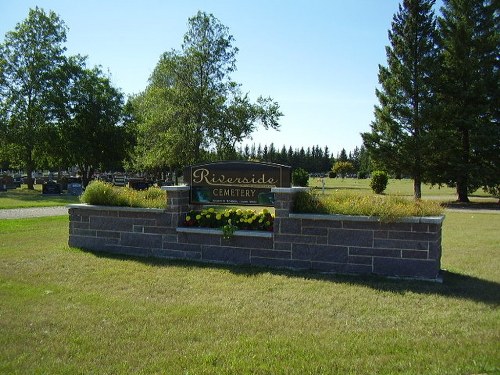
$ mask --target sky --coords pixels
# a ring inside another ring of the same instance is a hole
[[[399,0],[126,0],[0,0],[0,39],[3,43],[5,34],[26,18],[30,8],[38,7],[58,14],[68,28],[66,47],[68,55],[86,55],[88,67],[99,65],[110,74],[112,82],[126,95],[136,94],[145,90],[150,75],[164,52],[174,49],[180,50],[184,34],[188,29],[188,20],[200,10],[212,14],[226,27],[235,39],[234,45],[239,49],[236,59],[237,71],[231,76],[254,101],[260,96],[269,97],[279,103],[282,114],[279,131],[258,128],[245,143],[265,146],[273,142],[278,151],[283,146],[295,148],[316,146],[327,147],[335,156],[343,147],[348,152],[362,145],[360,133],[370,131],[374,105],[378,104],[375,92],[378,82],[378,64],[386,65],[385,46],[389,45],[388,34],[394,14],[398,11]]]

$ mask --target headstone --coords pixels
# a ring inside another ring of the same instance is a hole
[[[42,185],[42,194],[47,195],[59,195],[61,194],[61,190],[60,185],[53,181],[48,181]]]
[[[135,190],[147,190],[151,185],[149,182],[143,179],[129,179],[128,182],[128,187]]]
[[[9,175],[2,175],[4,176],[0,176],[0,186],[2,186],[2,189],[6,189],[4,190],[11,189],[15,189],[18,187],[13,177]]]
[[[118,186],[125,186],[126,184],[126,180],[125,176],[121,175],[117,175],[113,177],[113,185]]]
[[[82,184],[77,182],[71,182],[73,183],[68,183],[67,190],[68,194],[75,196],[79,196],[81,195],[83,191]]]

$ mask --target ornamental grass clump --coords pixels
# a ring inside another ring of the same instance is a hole
[[[183,225],[187,227],[194,227],[217,228],[222,230],[225,238],[229,238],[236,230],[250,230],[273,231],[274,217],[268,209],[264,209],[260,212],[250,209],[241,209],[231,208],[223,210],[217,210],[212,207],[200,211],[192,210],[186,216]]]
[[[146,190],[139,191],[128,188],[118,188],[109,183],[96,180],[89,184],[80,198],[81,202],[94,205],[115,206],[135,207],[142,208],[165,208],[166,204],[166,193],[158,187],[151,187]]]
[[[370,195],[365,195],[344,191],[338,191],[328,195],[319,195],[312,191],[307,192],[300,192],[295,196],[293,212],[300,213],[337,214],[346,215],[379,217],[381,221],[388,222],[395,221],[401,218],[414,216],[418,217],[427,216],[437,216],[443,214],[443,209],[439,202],[431,201],[414,201],[403,197]]]

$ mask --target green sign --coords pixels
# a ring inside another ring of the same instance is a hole
[[[270,191],[274,187],[291,187],[291,167],[272,163],[263,163],[230,161],[224,162],[201,164],[187,167],[184,172],[184,181],[191,186],[190,203],[195,204],[253,205],[274,206],[274,194]]]

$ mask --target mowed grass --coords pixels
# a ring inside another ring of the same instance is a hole
[[[370,185],[370,179],[338,178],[324,178],[326,194],[336,190],[346,190],[356,192],[363,194],[373,194]],[[444,186],[440,187],[427,184],[422,184],[422,199],[435,199],[446,202],[456,200],[456,189]],[[413,197],[413,181],[409,179],[390,179],[384,194],[391,195]],[[493,198],[490,194],[486,193],[481,189],[479,189],[469,196],[471,201],[484,202],[498,202],[498,198]],[[317,188],[321,190],[323,185],[320,178],[309,178],[309,186]]]
[[[66,374],[70,373],[129,374],[473,374],[495,374],[500,372],[500,255],[499,214],[450,212],[444,222],[442,267],[446,270],[443,284],[423,282],[297,273],[256,268],[214,266],[183,262],[121,257],[91,253],[68,247],[68,217],[9,220],[0,220],[0,374]]]
[[[5,192],[0,192],[0,209],[26,208],[33,207],[44,207],[63,206],[67,204],[79,202],[79,197],[63,194],[59,196],[43,195],[42,192],[42,185],[35,185],[35,190],[29,190],[24,186],[20,188],[9,190]]]

